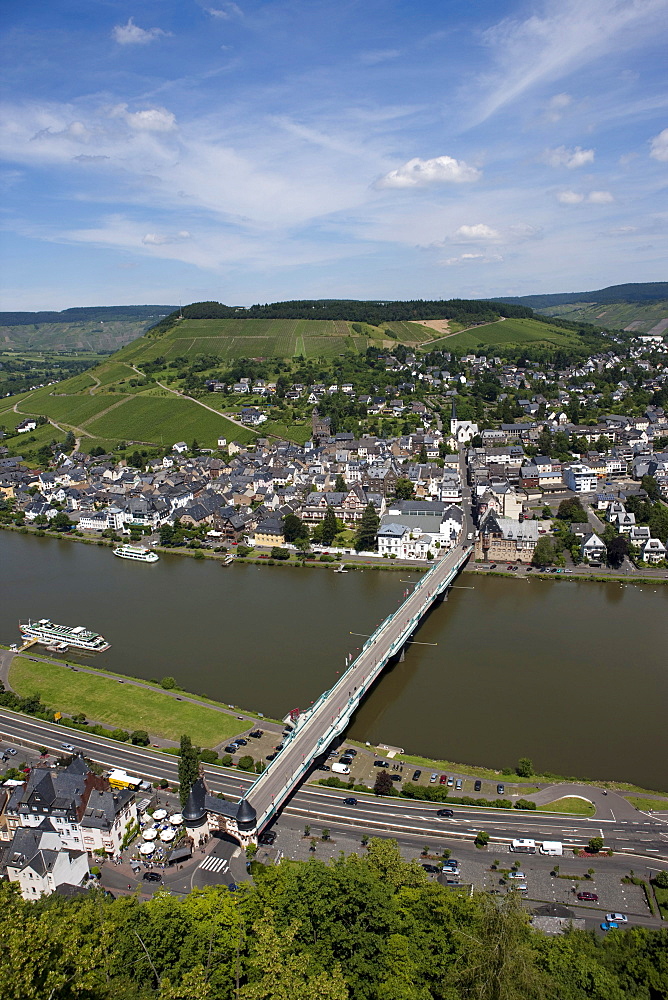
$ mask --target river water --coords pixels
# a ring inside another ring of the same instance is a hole
[[[538,769],[568,775],[621,779],[668,791],[668,759],[665,727],[668,705],[668,587],[486,578],[462,573],[447,602],[431,611],[403,660],[385,674],[359,710],[349,733],[354,738],[400,746],[410,753],[502,768],[513,765],[520,756],[529,756]],[[81,624],[104,635],[112,647],[93,662],[119,673],[158,679],[170,674],[187,690],[279,718],[295,707],[305,708],[345,670],[345,659],[401,600],[415,573],[366,571],[335,575],[331,570],[221,565],[177,556],[162,556],[157,564],[138,564],[114,558],[111,549],[0,531],[0,642],[18,640],[18,618],[47,618],[67,625]]]

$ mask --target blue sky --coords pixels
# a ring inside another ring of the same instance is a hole
[[[200,0],[94,0],[26,1],[5,5],[0,71],[2,81],[1,184],[2,309],[44,309],[93,304],[172,303],[213,299],[236,305],[304,297],[402,298],[475,297],[589,289],[627,281],[665,280],[668,158],[668,99],[665,55],[668,30],[668,0],[547,0],[527,3],[480,0]]]

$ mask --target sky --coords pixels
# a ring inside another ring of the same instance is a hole
[[[82,305],[174,304],[213,299],[233,305],[301,298],[383,299],[480,297],[594,289],[623,282],[666,280],[668,153],[668,0],[249,0],[57,0],[4,4],[0,60],[1,101],[0,156],[0,310],[59,309]]]

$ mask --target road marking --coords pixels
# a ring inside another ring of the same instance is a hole
[[[230,865],[227,859],[211,855],[199,864],[199,869],[206,870],[212,872],[219,872],[224,873]]]

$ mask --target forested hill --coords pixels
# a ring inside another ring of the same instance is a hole
[[[174,311],[176,307],[172,305],[138,305],[129,306],[74,307],[62,311],[18,312],[0,312],[0,327],[21,325],[96,322],[104,322],[138,320],[143,321],[156,320]]]
[[[182,309],[183,318],[194,319],[295,319],[364,322],[377,326],[385,322],[404,322],[420,319],[447,319],[456,320],[467,326],[496,321],[499,317],[528,318],[533,315],[532,310],[521,305],[478,300],[411,300],[407,301],[322,299],[318,300],[299,300],[253,305],[249,308],[230,306],[213,301],[193,303]],[[178,312],[166,318],[165,322],[168,326],[179,316]]]
[[[668,299],[668,282],[653,282],[649,283],[633,283],[609,286],[605,288],[591,291],[532,295],[517,297],[502,297],[497,300],[499,302],[524,306],[533,309],[539,309],[579,302],[606,304],[623,302],[628,303],[648,303]]]

